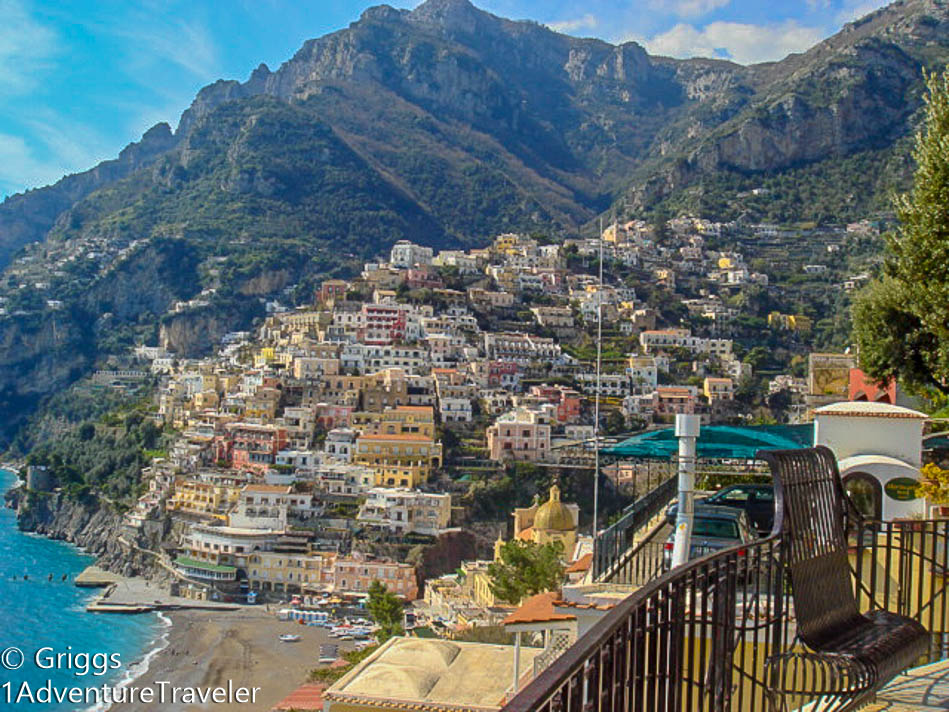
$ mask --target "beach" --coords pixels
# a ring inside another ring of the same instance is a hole
[[[230,680],[234,687],[260,688],[255,703],[209,703],[205,706],[184,704],[165,704],[160,709],[170,712],[190,712],[195,709],[225,712],[268,710],[306,680],[310,670],[316,668],[320,643],[336,642],[324,628],[305,626],[279,620],[262,606],[241,608],[237,611],[173,611],[163,614],[172,620],[166,647],[151,660],[148,671],[130,684],[134,687],[157,686],[160,681],[167,681],[171,686],[204,688],[227,687]],[[117,712],[146,712],[156,709],[155,704],[115,704],[111,709]],[[301,636],[300,642],[286,643],[277,640],[281,633],[293,633]],[[352,648],[352,641],[339,643],[341,652]]]

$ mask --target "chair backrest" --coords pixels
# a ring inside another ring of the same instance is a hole
[[[832,451],[819,445],[815,448],[758,452],[758,457],[768,462],[774,478],[776,506],[774,528],[784,536],[786,562],[790,575],[798,635],[812,649],[820,651],[831,641],[854,627],[862,618],[856,605],[844,527],[846,500],[835,457]]]

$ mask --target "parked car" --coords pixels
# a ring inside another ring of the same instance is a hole
[[[745,483],[728,486],[707,497],[696,498],[695,505],[712,505],[730,507],[745,511],[749,518],[760,534],[770,533],[774,522],[775,504],[773,485],[764,484],[749,484]],[[677,514],[677,504],[673,503],[667,509],[666,515],[669,522],[674,524]]]
[[[759,538],[746,513],[742,510],[730,507],[702,504],[695,507],[689,559],[697,558],[712,552],[743,543],[749,544],[754,542]],[[671,564],[675,538],[674,529],[664,545],[663,557],[665,566],[668,569]]]

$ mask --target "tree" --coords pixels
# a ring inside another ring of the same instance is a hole
[[[623,433],[626,429],[626,420],[621,411],[617,410],[612,410],[607,415],[604,430],[607,435],[615,435]]]
[[[563,581],[564,567],[562,559],[564,554],[562,543],[555,541],[541,545],[534,542],[511,540],[500,547],[499,560],[489,564],[488,571],[491,590],[498,599],[516,605],[524,598],[558,588]]]
[[[949,323],[945,316],[949,311],[949,71],[948,67],[942,75],[927,74],[924,123],[916,135],[913,155],[916,165],[913,186],[909,193],[898,196],[894,201],[899,227],[887,236],[887,256],[882,277],[868,285],[858,296],[853,308],[854,334],[861,366],[868,375],[880,382],[898,379],[909,389],[917,392],[936,391],[949,395]]]
[[[368,592],[367,608],[375,622],[381,627],[377,635],[380,644],[392,637],[403,633],[402,623],[403,617],[403,608],[401,600],[378,580],[374,580],[370,585]]]

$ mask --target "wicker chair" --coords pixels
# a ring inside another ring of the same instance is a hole
[[[877,609],[864,614],[858,610],[848,556],[844,522],[848,504],[834,455],[828,448],[820,446],[810,449],[759,452],[757,456],[770,464],[776,490],[775,529],[782,531],[785,564],[791,587],[797,632],[788,652],[770,657],[765,663],[769,698],[774,710],[788,710],[789,700],[811,700],[810,711],[823,712],[853,710],[870,701],[881,687],[920,658],[928,648],[929,634],[917,621]]]

